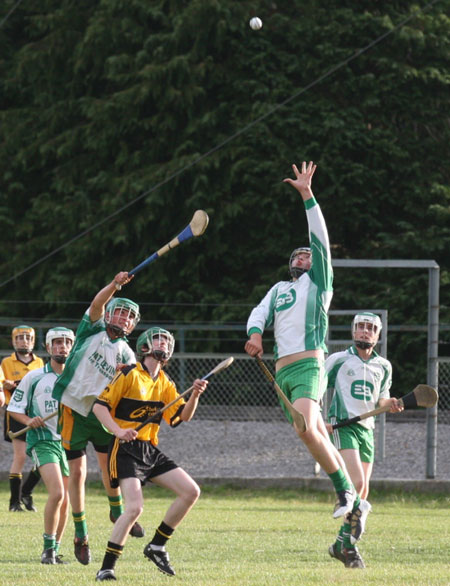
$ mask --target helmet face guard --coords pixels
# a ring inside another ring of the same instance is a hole
[[[141,334],[137,341],[136,348],[136,352],[139,358],[142,358],[149,355],[161,362],[166,363],[172,357],[174,349],[175,341],[174,336],[168,331],[159,327],[152,327]]]
[[[304,274],[307,270],[300,267],[294,267],[293,264],[294,260],[298,255],[303,254],[307,254],[311,256],[312,252],[310,247],[301,247],[297,248],[291,253],[289,261],[289,273],[293,279],[297,279]]]
[[[352,336],[355,344],[358,348],[365,349],[373,348],[377,343],[382,327],[382,323],[380,318],[378,315],[368,312],[363,312],[359,314],[356,314],[352,322]]]
[[[15,351],[19,354],[28,354],[32,352],[34,348],[35,342],[35,331],[32,327],[25,325],[20,325],[15,327],[12,331],[12,344]]]
[[[68,355],[62,354],[53,354],[53,344],[54,340],[59,339],[63,339],[67,343],[68,339],[71,341],[70,345],[70,349],[71,349],[75,340],[75,336],[73,331],[67,328],[63,327],[54,327],[47,332],[46,337],[46,349],[48,353],[54,361],[60,364],[65,364]]]
[[[139,305],[131,300],[124,298],[113,298],[107,305],[106,307],[104,320],[107,325],[117,336],[122,337],[130,334],[134,329],[140,320]]]

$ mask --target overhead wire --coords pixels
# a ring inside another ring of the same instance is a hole
[[[152,187],[104,218],[67,241],[62,245],[45,255],[4,281],[0,283],[0,287],[4,286],[69,246],[76,241],[93,231],[142,199],[146,197],[220,149],[283,107],[311,89],[377,45],[420,14],[425,12],[441,0],[431,0],[424,7],[415,9],[413,13],[404,18],[394,27],[381,35],[336,65],[332,67],[314,80],[271,108],[265,113],[256,118],[206,152],[199,156],[189,163],[172,173]]]
[[[18,0],[15,5],[14,5],[0,22],[0,29],[1,29],[8,19],[18,7],[22,2],[24,0]]]

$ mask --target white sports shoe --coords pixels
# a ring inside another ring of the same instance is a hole
[[[372,509],[372,508],[369,502],[363,499],[361,499],[360,503],[355,511],[351,513],[350,522],[351,526],[350,539],[351,544],[354,545],[362,536],[365,530],[365,526],[368,515]]]
[[[343,516],[352,511],[354,502],[356,497],[356,492],[353,485],[350,490],[343,490],[337,492],[337,499],[335,507],[333,514],[333,518],[337,518]]]

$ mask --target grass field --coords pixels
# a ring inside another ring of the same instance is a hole
[[[123,555],[116,568],[117,583],[135,586],[153,584],[183,584],[191,586],[218,586],[326,584],[360,584],[393,585],[450,585],[449,557],[450,543],[450,496],[371,494],[373,512],[369,517],[367,531],[360,543],[360,551],[367,566],[366,570],[348,570],[340,562],[329,557],[327,550],[339,528],[339,521],[332,518],[332,494],[297,492],[290,490],[241,490],[222,488],[205,488],[198,503],[176,532],[168,547],[177,574],[174,578],[163,575],[142,554],[143,547],[151,537],[171,500],[169,493],[153,487],[145,487],[146,503],[141,520],[148,534],[144,539],[129,538]],[[42,513],[46,498],[43,488],[39,486],[35,496],[38,513],[8,513],[7,508],[9,491],[7,483],[0,483],[1,510],[0,515],[2,552],[0,562],[0,584],[17,585],[74,586],[94,583],[111,529],[108,519],[108,504],[99,484],[88,485],[87,514],[93,560],[89,566],[83,566],[75,560],[72,547],[73,527],[70,518],[61,552],[69,563],[65,566],[45,566],[40,563],[43,527]]]

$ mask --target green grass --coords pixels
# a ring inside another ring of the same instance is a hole
[[[115,570],[119,584],[137,586],[141,585],[178,584],[193,586],[300,585],[362,584],[416,586],[449,584],[450,500],[448,496],[411,495],[371,493],[373,512],[369,517],[367,531],[360,544],[360,551],[367,566],[366,570],[348,570],[338,561],[330,558],[327,551],[339,527],[339,521],[332,518],[332,494],[287,490],[239,490],[226,488],[205,488],[199,502],[176,532],[168,547],[177,576],[171,578],[163,575],[141,554],[147,539],[129,538]],[[72,549],[73,527],[70,518],[61,551],[70,564],[66,566],[44,566],[40,564],[43,527],[42,513],[47,495],[40,486],[34,495],[39,513],[8,513],[7,508],[9,492],[7,483],[0,483],[0,495],[3,505],[0,513],[2,553],[0,557],[0,584],[60,586],[74,586],[94,583],[112,527],[109,521],[107,500],[99,485],[87,485],[87,515],[93,560],[89,566],[83,566],[75,560]],[[146,502],[141,521],[150,539],[172,499],[168,492],[153,487],[145,487]]]

